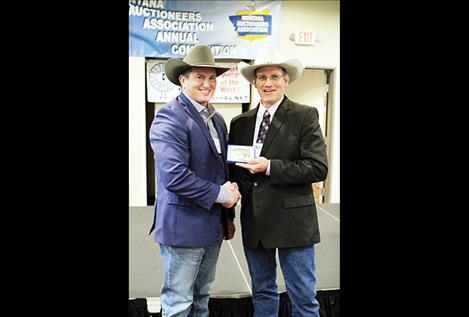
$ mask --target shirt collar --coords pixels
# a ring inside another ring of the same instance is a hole
[[[199,103],[190,97],[182,91],[183,94],[189,99],[196,109],[198,113],[202,115],[203,114],[205,113],[207,114],[202,116],[206,117],[208,119],[212,117],[216,110],[215,109],[209,102],[206,108],[205,106],[204,106]]]
[[[264,106],[262,103],[262,101],[260,101],[260,104],[258,112],[258,116],[263,116],[265,112],[265,110],[268,110],[270,114],[270,116],[272,119],[274,115],[279,106],[285,97],[283,97],[273,105],[268,108],[264,107]]]

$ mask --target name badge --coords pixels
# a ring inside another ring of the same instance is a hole
[[[221,153],[221,148],[219,138],[213,137],[212,137],[218,153],[221,154],[222,152]]]
[[[260,156],[263,145],[263,143],[257,143],[253,146],[254,148],[254,158],[258,158]]]

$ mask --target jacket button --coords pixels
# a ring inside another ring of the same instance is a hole
[[[253,183],[254,187],[257,187],[259,185],[257,184],[259,183],[255,182]]]

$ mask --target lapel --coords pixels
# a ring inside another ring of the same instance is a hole
[[[203,132],[211,148],[213,153],[217,156],[220,163],[224,166],[222,159],[218,153],[209,129],[205,123],[200,115],[190,101],[182,92],[178,98],[183,106],[185,111],[190,115],[199,126]],[[220,135],[218,128],[217,131],[221,140]]]
[[[285,121],[288,117],[288,113],[291,107],[287,97],[285,95],[284,98],[280,105],[276,111],[268,130],[267,131],[262,149],[261,156],[264,156],[276,135]]]
[[[247,145],[252,146],[253,144],[253,137],[255,129],[256,119],[257,113],[259,108],[259,104],[255,109],[249,110],[252,112],[248,114],[246,114],[245,125],[245,126],[242,131],[242,136],[240,142],[237,143],[240,145]]]
[[[228,167],[224,162],[226,161],[227,153],[227,136],[226,131],[223,127],[225,123],[221,121],[224,119],[217,114],[215,114],[212,118],[213,123],[219,137],[222,154],[222,162],[225,168],[225,175],[228,176]],[[216,156],[220,157],[220,154]]]
[[[221,121],[223,120],[216,112],[216,114],[212,116],[214,126],[216,130],[221,144],[222,155],[225,159],[226,155],[226,149],[227,145],[226,141],[227,136],[226,135],[225,129],[223,129],[224,122]]]

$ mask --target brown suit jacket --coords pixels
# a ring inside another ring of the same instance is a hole
[[[230,179],[238,183],[242,197],[241,204],[241,221],[243,244],[250,248],[256,248],[260,240],[264,247],[269,248],[306,246],[319,242],[320,238],[316,208],[312,191],[312,183],[325,180],[328,172],[326,152],[326,147],[319,123],[319,116],[316,108],[299,104],[290,100],[285,96],[277,110],[268,129],[262,150],[261,155],[271,160],[270,171],[270,177],[263,173],[251,174],[248,170],[235,166],[231,166]],[[253,137],[258,106],[232,119],[229,134],[230,144],[243,145],[252,145]]]

